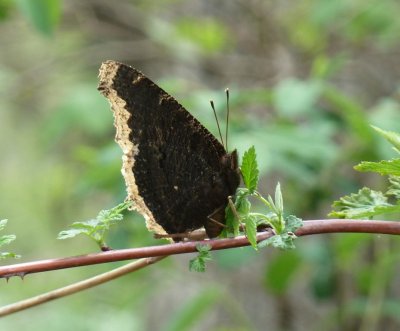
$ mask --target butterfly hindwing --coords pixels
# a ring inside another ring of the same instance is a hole
[[[128,199],[134,200],[135,208],[145,216],[148,228],[153,231],[171,234],[187,232],[205,226],[207,231],[208,216],[226,205],[228,196],[234,193],[239,183],[237,160],[231,163],[230,156],[219,141],[172,97],[136,69],[114,61],[107,61],[100,67],[100,80],[99,89],[110,101],[114,115],[115,125],[117,130],[116,139],[123,151],[123,173],[127,187]],[[209,236],[216,236],[220,230],[209,230]],[[218,215],[219,222],[224,222]]]

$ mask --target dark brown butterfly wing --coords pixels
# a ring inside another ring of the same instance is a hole
[[[223,210],[227,203],[227,197],[234,193],[240,181],[236,152],[228,155],[221,143],[186,110],[172,97],[136,69],[114,61],[107,61],[100,67],[100,80],[99,89],[110,101],[114,115],[116,130],[116,140],[123,150],[123,166],[122,171],[127,186],[128,198],[134,201],[134,208],[145,216],[148,229],[161,233],[173,234],[187,232],[204,226],[209,236],[215,238],[223,228],[213,225],[207,217],[213,213],[219,222],[224,222],[224,213],[216,210]]]

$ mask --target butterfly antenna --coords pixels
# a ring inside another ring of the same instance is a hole
[[[226,95],[226,99],[227,105],[226,104],[227,109],[226,118],[226,137],[225,141],[226,145],[225,148],[228,153],[228,137],[229,119],[229,115],[230,111],[229,104],[229,90],[227,87],[225,90]]]
[[[224,146],[224,142],[222,137],[222,133],[221,132],[219,123],[216,112],[215,108],[214,103],[211,99],[210,102],[210,103],[213,110],[214,114],[218,129],[222,145]]]

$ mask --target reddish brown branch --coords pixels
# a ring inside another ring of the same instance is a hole
[[[218,250],[239,247],[249,245],[247,238],[243,236],[234,238],[180,243],[138,248],[117,250],[66,258],[45,260],[4,266],[0,267],[0,277],[7,278],[14,276],[19,276],[23,277],[27,274],[54,270],[89,265],[141,258],[163,256],[196,252],[196,246],[199,244],[207,244],[211,246],[213,250]],[[355,232],[400,235],[400,222],[359,220],[341,220],[333,219],[331,220],[321,220],[305,221],[304,226],[297,231],[296,235],[301,236],[326,233]],[[271,232],[262,232],[257,235],[258,241],[266,239],[273,235]]]
[[[400,235],[400,222],[398,221],[365,220],[333,219],[327,220],[316,220],[304,221],[304,226],[295,232],[297,236],[302,236],[314,234],[333,233],[366,233],[385,234]]]

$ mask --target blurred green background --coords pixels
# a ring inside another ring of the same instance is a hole
[[[333,200],[366,185],[379,189],[385,185],[378,176],[356,173],[351,167],[360,161],[392,157],[392,151],[368,126],[373,124],[388,130],[400,130],[400,3],[396,0],[310,0],[288,1],[237,0],[231,1],[128,1],[0,0],[0,191],[0,218],[10,219],[6,232],[17,234],[17,241],[8,248],[23,255],[22,261],[77,255],[96,251],[95,245],[84,238],[62,241],[56,240],[57,233],[73,221],[91,219],[102,209],[111,207],[125,199],[125,188],[121,173],[121,151],[113,140],[115,135],[108,103],[96,90],[98,69],[102,61],[114,59],[136,67],[173,95],[215,134],[216,126],[209,104],[210,98],[215,100],[220,116],[224,116],[224,87],[231,89],[230,146],[242,151],[255,144],[262,173],[261,193],[272,193],[278,179],[282,186],[286,210],[304,219],[325,219]],[[270,249],[257,252],[247,248],[216,253],[205,274],[188,272],[189,255],[170,258],[144,270],[82,293],[4,318],[0,322],[0,330],[222,330],[398,330],[400,326],[399,244],[395,237],[343,234],[307,237],[297,240],[297,251],[283,252]],[[111,269],[119,263],[38,274],[1,282],[0,304],[3,305],[57,288]],[[142,217],[130,213],[122,226],[112,231],[109,240],[111,247],[120,248],[160,244],[146,231]]]

